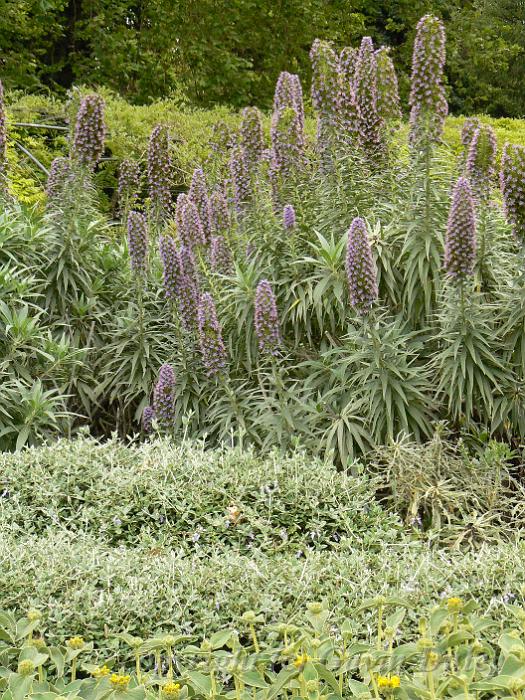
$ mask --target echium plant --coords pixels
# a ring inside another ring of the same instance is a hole
[[[210,216],[212,231],[216,233],[223,233],[229,230],[231,226],[231,217],[227,199],[222,189],[215,189],[210,196]]]
[[[359,315],[366,315],[378,297],[377,270],[368,235],[365,221],[360,216],[353,220],[348,233],[348,237],[346,261],[346,271],[351,303]]]
[[[4,90],[2,82],[0,80],[0,189],[3,189],[3,180],[5,177],[5,173],[7,158],[7,121],[4,97]]]
[[[149,405],[144,408],[142,418],[142,428],[145,434],[151,433],[153,426],[153,421],[155,418],[155,414],[154,410],[152,406]]]
[[[130,159],[124,159],[120,165],[117,190],[118,210],[121,215],[124,214],[136,205],[141,187],[141,167],[138,161]]]
[[[354,82],[359,49],[347,46],[342,49],[339,56],[339,65],[340,73],[345,82],[348,82],[352,87]]]
[[[461,132],[461,143],[464,148],[467,154],[473,137],[475,132],[481,125],[480,120],[476,117],[470,117],[464,120]]]
[[[359,134],[359,117],[354,88],[355,66],[353,64],[352,75],[340,65],[339,82],[338,115],[338,138],[343,145],[353,145],[358,142]]]
[[[211,227],[209,201],[206,179],[202,168],[199,167],[194,170],[188,193],[188,199],[194,204],[200,220],[204,238],[204,242],[208,242],[211,235]]]
[[[180,193],[177,199],[175,216],[176,228],[179,239],[181,243],[192,248],[198,245],[204,245],[206,241],[204,230],[196,204],[184,193]]]
[[[473,275],[476,258],[476,221],[474,200],[468,180],[464,177],[460,177],[454,188],[448,220],[445,243],[444,267],[449,278],[456,284],[461,284],[469,277]]]
[[[431,15],[425,15],[418,23],[412,58],[411,91],[409,99],[410,113],[410,142],[416,146],[422,143],[429,144],[437,141],[441,138],[444,122],[448,112],[448,105],[446,100],[443,82],[443,72],[445,61],[445,30],[441,20]]]
[[[312,66],[311,96],[313,106],[317,113],[318,119],[318,148],[321,153],[325,153],[334,146],[337,133],[340,89],[339,58],[329,43],[315,38],[310,51],[310,58]]]
[[[285,230],[290,231],[294,229],[296,225],[296,214],[293,205],[287,203],[283,210],[283,223]]]
[[[61,196],[68,182],[73,176],[70,158],[61,157],[57,157],[52,162],[50,166],[46,187],[47,205],[52,206],[59,204]]]
[[[93,171],[101,158],[104,151],[106,128],[104,115],[105,105],[103,98],[95,93],[82,98],[76,118],[72,148],[72,156],[81,166]]]
[[[279,173],[283,176],[288,176],[295,172],[303,161],[304,157],[304,137],[301,129],[300,120],[296,110],[291,107],[285,107],[273,112],[271,127],[271,138],[273,153],[273,161]]]
[[[149,193],[157,220],[161,220],[170,214],[171,208],[171,175],[172,166],[170,150],[170,135],[167,127],[162,125],[158,125],[152,130],[149,141],[148,147],[147,170]]]
[[[384,139],[385,135],[384,123],[378,111],[377,62],[372,40],[370,37],[363,37],[360,47],[357,61],[355,79],[355,97],[358,113],[358,120],[359,142],[365,154],[372,162],[379,159],[384,155],[385,149]]]
[[[138,277],[145,277],[147,266],[148,244],[148,235],[147,220],[144,214],[133,210],[129,212],[127,222],[127,238],[131,269],[134,275]]]
[[[473,192],[479,201],[484,201],[488,199],[492,187],[495,181],[496,173],[496,163],[497,143],[495,133],[492,127],[488,125],[480,125],[475,131],[471,139],[466,160],[466,173],[472,186]]]
[[[173,367],[169,364],[163,364],[159,371],[158,380],[154,388],[152,406],[154,415],[160,427],[167,430],[173,429],[176,418],[176,401],[175,392],[176,386],[175,373]]]
[[[258,342],[259,352],[264,355],[270,355],[275,356],[279,354],[279,348],[281,344],[281,338],[280,325],[275,296],[271,285],[268,280],[261,280],[257,287],[255,297],[255,312],[254,317],[255,331]]]
[[[261,112],[255,107],[247,107],[242,110],[240,130],[240,144],[243,149],[248,166],[252,168],[258,163],[265,148]]]
[[[253,198],[253,191],[250,171],[246,161],[244,150],[238,146],[232,149],[229,163],[230,177],[232,185],[234,205],[238,215],[242,217],[247,205]]]
[[[203,362],[208,376],[215,376],[223,372],[227,364],[227,358],[226,349],[222,337],[222,330],[218,320],[214,301],[210,293],[204,292],[199,300],[198,313],[198,324],[199,344]]]
[[[273,108],[275,112],[288,107],[293,108],[298,114],[301,132],[302,134],[304,130],[304,113],[303,92],[301,83],[298,75],[284,71],[280,73],[279,77],[277,81],[274,96]]]
[[[224,236],[220,234],[212,237],[210,247],[210,264],[212,271],[222,274],[227,274],[231,271],[232,265],[232,256],[230,248]]]
[[[171,236],[162,235],[159,240],[159,250],[163,271],[163,283],[165,296],[171,302],[175,304],[178,296],[180,273],[179,257],[175,241]]]
[[[177,294],[177,302],[182,324],[187,331],[192,331],[196,329],[197,325],[197,314],[200,295],[199,282],[194,257],[190,247],[183,245],[179,248],[178,254],[179,270],[179,276]]]
[[[394,65],[387,47],[382,47],[376,51],[377,81],[377,110],[379,115],[385,122],[389,123],[397,121],[401,119],[401,112],[398,88],[398,81]]]
[[[500,181],[506,217],[511,225],[515,237],[522,247],[525,246],[525,147],[517,145],[506,143],[504,147],[501,162]]]

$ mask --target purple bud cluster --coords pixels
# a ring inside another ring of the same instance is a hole
[[[454,280],[460,282],[473,274],[476,257],[476,223],[474,201],[468,180],[461,176],[455,185],[452,197],[452,201],[449,213],[445,244],[445,253],[444,266],[448,276]]]
[[[151,433],[153,420],[155,419],[155,413],[152,407],[148,405],[144,409],[142,419],[142,426],[144,433],[148,434]]]
[[[296,214],[293,205],[287,203],[283,210],[283,223],[285,230],[290,231],[295,228],[296,224]]]
[[[525,147],[517,145],[506,143],[504,147],[501,162],[500,180],[505,212],[507,219],[512,226],[514,236],[519,241],[521,245],[525,245]]]
[[[148,148],[148,157],[147,168],[149,191],[150,197],[157,212],[165,215],[169,214],[171,207],[171,173],[172,165],[170,151],[170,138],[168,130],[166,126],[158,125],[152,130],[149,141]]]
[[[354,89],[353,76],[341,67],[340,71],[339,90],[338,135],[340,142],[344,145],[354,144],[358,140],[359,132],[359,116]],[[320,119],[318,122],[318,141],[322,142],[323,138],[322,131],[323,126]]]
[[[255,314],[254,319],[259,351],[263,354],[277,355],[279,347],[281,343],[280,326],[275,296],[271,284],[266,280],[261,280],[257,287],[255,297]]]
[[[273,149],[265,149],[262,155],[261,162],[266,164],[267,168],[267,175],[270,186],[272,203],[274,212],[277,213],[281,210],[282,206],[281,199],[281,179],[277,160]]]
[[[134,274],[140,276],[145,276],[147,265],[148,241],[148,235],[147,220],[144,214],[136,211],[130,211],[128,215],[127,224],[127,238],[131,269]]]
[[[180,247],[178,254],[179,263],[178,304],[179,311],[183,325],[187,331],[197,328],[197,313],[200,295],[199,284],[192,249],[184,245]]]
[[[253,195],[251,177],[250,171],[248,167],[243,149],[237,145],[232,151],[229,163],[230,176],[232,185],[234,202],[237,213],[241,216],[244,211],[246,204],[251,201]]]
[[[176,419],[175,374],[173,368],[170,364],[163,364],[160,369],[157,383],[154,388],[153,395],[153,412],[160,426],[164,428],[173,428]]]
[[[209,202],[207,186],[205,176],[203,170],[199,167],[194,170],[188,194],[188,198],[195,205],[201,224],[205,242],[209,241],[211,234],[211,226]]]
[[[219,233],[229,230],[231,226],[231,218],[229,209],[227,199],[224,193],[221,189],[217,189],[210,195],[210,215],[212,231]]]
[[[166,298],[173,303],[177,301],[179,287],[180,269],[178,253],[175,241],[172,237],[163,235],[159,240],[159,251],[163,269],[163,285]]]
[[[481,125],[480,120],[476,117],[468,117],[464,122],[461,133],[461,142],[467,152],[475,132]]]
[[[382,47],[376,51],[377,81],[377,110],[380,118],[387,122],[397,121],[401,119],[401,112],[398,88],[398,82],[395,68],[387,47]]]
[[[277,169],[284,177],[289,175],[300,166],[304,156],[304,135],[301,128],[300,118],[296,110],[291,107],[285,107],[274,111],[272,116],[271,131],[271,138],[273,153],[273,160]]]
[[[128,208],[132,208],[136,204],[141,186],[141,170],[139,162],[131,159],[124,159],[120,165],[118,183],[117,194],[119,211],[122,215]]]
[[[74,176],[71,165],[71,161],[67,158],[61,157],[57,157],[52,162],[50,166],[46,187],[46,192],[48,204],[58,204],[61,197],[67,185],[68,181],[72,180]]]
[[[0,80],[0,177],[4,175],[4,171],[6,162],[7,140],[7,122],[4,98],[4,90],[2,82]]]
[[[257,164],[260,159],[265,146],[264,141],[261,113],[256,107],[247,107],[242,110],[242,116],[240,130],[240,145],[243,148],[248,167],[252,168]]]
[[[354,82],[355,88],[355,93],[359,122],[359,142],[365,153],[373,159],[380,157],[384,152],[384,123],[378,111],[377,64],[373,43],[371,37],[363,37],[359,50]]]
[[[226,368],[227,362],[227,358],[226,349],[222,337],[222,330],[217,318],[216,308],[212,297],[208,292],[204,292],[200,299],[198,309],[198,328],[200,349],[204,365],[206,369],[208,376],[214,376],[222,372]]]
[[[348,235],[346,262],[346,270],[349,288],[351,304],[360,315],[367,315],[373,303],[378,297],[377,270],[367,232],[365,221],[358,216],[352,222]]]
[[[212,236],[210,248],[210,264],[213,271],[222,274],[227,274],[231,271],[232,263],[232,257],[230,249],[226,240],[223,235]]]
[[[339,58],[340,75],[343,81],[353,86],[358,58],[358,49],[351,47],[344,47],[340,53]]]
[[[334,145],[338,127],[339,117],[340,78],[339,57],[327,42],[315,39],[311,48],[310,55],[312,70],[311,94],[313,106],[318,115],[318,127],[317,131],[318,147],[321,153],[326,153]]]
[[[481,125],[475,131],[472,137],[468,151],[466,163],[466,172],[472,186],[474,194],[478,200],[485,200],[489,197],[492,185],[494,184],[496,173],[496,163],[497,143],[495,133],[492,127],[488,125]]]
[[[275,90],[273,107],[275,112],[285,108],[292,108],[298,113],[301,135],[304,131],[304,107],[302,86],[298,75],[287,72],[281,72],[278,79]]]
[[[75,124],[72,151],[73,157],[84,167],[93,170],[103,156],[106,131],[104,116],[105,106],[103,98],[95,94],[85,96],[81,101]]]
[[[426,15],[418,21],[416,37],[413,50],[412,64],[411,87],[409,102],[411,108],[410,117],[410,141],[414,145],[423,141],[430,143],[440,139],[448,109],[443,82],[443,71],[445,60],[445,32],[443,24],[439,19],[431,15]]]
[[[200,245],[204,245],[206,241],[203,228],[197,207],[194,202],[185,193],[181,193],[177,198],[175,216],[176,230],[181,243],[191,248]]]

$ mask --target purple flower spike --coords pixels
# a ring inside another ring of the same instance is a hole
[[[339,64],[339,58],[328,42],[315,39],[311,48],[310,55],[312,70],[311,96],[313,105],[318,114],[318,149],[325,154],[334,144],[337,133],[339,106],[340,85]]]
[[[210,197],[210,213],[212,228],[213,231],[217,233],[222,233],[229,230],[231,226],[231,218],[227,200],[223,191],[219,190],[215,190]]]
[[[304,113],[303,92],[300,80],[298,75],[286,72],[282,72],[279,77],[276,86],[273,107],[275,112],[285,108],[291,108],[295,110],[298,116],[301,134],[304,132]]]
[[[476,256],[476,226],[474,202],[468,180],[460,176],[454,188],[451,207],[449,213],[446,236],[444,265],[448,276],[455,281],[461,282],[473,274]]]
[[[346,268],[351,304],[360,315],[366,315],[370,310],[374,301],[378,299],[377,271],[367,232],[365,221],[358,217],[353,220],[348,233]]]
[[[500,180],[506,217],[512,226],[513,234],[521,245],[525,245],[525,147],[506,143],[504,147],[501,162]]]
[[[227,362],[227,358],[226,349],[222,339],[222,330],[217,319],[216,309],[212,296],[207,292],[201,295],[198,310],[198,325],[200,349],[204,365],[207,371],[208,376],[214,376],[222,372],[226,368]]]
[[[124,159],[120,165],[117,192],[119,213],[123,214],[128,208],[132,208],[136,204],[141,187],[141,170],[139,162],[129,159]]]
[[[4,171],[5,171],[7,152],[7,123],[4,99],[4,90],[2,82],[0,80],[0,177],[5,175]]]
[[[202,226],[202,230],[204,237],[204,242],[208,242],[211,235],[211,225],[208,194],[206,180],[202,168],[196,168],[193,174],[188,194],[188,198],[195,206]]]
[[[363,37],[359,51],[355,77],[355,98],[357,106],[358,116],[359,142],[366,154],[373,159],[380,158],[385,152],[384,136],[384,123],[378,111],[377,64],[373,43],[371,37]]]
[[[232,258],[230,249],[223,235],[212,236],[210,251],[210,264],[213,271],[222,274],[227,274],[231,271],[232,263]]]
[[[144,409],[142,419],[142,427],[145,434],[148,434],[152,432],[152,423],[155,418],[155,412],[151,406],[146,406]]]
[[[180,275],[180,269],[178,253],[173,237],[162,235],[159,241],[159,248],[160,256],[163,268],[163,285],[166,298],[173,303],[177,301],[179,287]]]
[[[398,86],[398,82],[395,68],[387,47],[382,47],[376,51],[377,79],[377,110],[380,117],[387,122],[397,121],[401,119],[401,113]]]
[[[139,276],[145,276],[147,264],[148,240],[147,219],[142,213],[135,211],[131,211],[128,216],[127,225],[127,237],[131,268],[133,273]]]
[[[176,418],[175,395],[175,374],[173,368],[170,364],[163,364],[160,369],[157,383],[154,389],[153,396],[153,408],[154,414],[160,426],[168,429],[173,428]]]
[[[69,158],[59,157],[53,160],[50,167],[46,188],[46,193],[49,205],[58,204],[65,187],[67,187],[67,183],[73,178],[73,174]]]
[[[101,96],[94,94],[82,98],[76,119],[72,149],[73,157],[84,167],[93,170],[100,160],[104,151],[104,145],[106,133],[106,128],[104,118],[105,103]]]
[[[281,342],[280,327],[276,301],[271,284],[266,280],[261,280],[257,287],[255,297],[255,330],[258,341],[258,345],[259,351],[263,354],[278,355]]]
[[[264,140],[261,113],[256,107],[247,107],[243,109],[240,130],[240,144],[244,151],[248,167],[253,168],[258,162],[264,149]]]
[[[229,164],[230,176],[232,184],[235,207],[239,215],[242,215],[247,205],[251,200],[253,196],[251,177],[243,149],[239,147],[235,147],[232,151]]]
[[[296,216],[294,207],[290,204],[286,204],[283,210],[283,223],[284,227],[287,231],[291,231],[295,227],[296,223]]]
[[[175,218],[177,232],[181,243],[191,248],[198,245],[204,245],[206,241],[204,230],[197,207],[187,194],[181,193],[177,198]],[[209,225],[209,216],[208,218],[208,227]]]
[[[445,32],[443,24],[439,19],[431,15],[425,15],[418,23],[412,58],[411,90],[409,104],[411,108],[410,117],[410,141],[414,146],[423,141],[430,143],[438,141],[441,137],[444,123],[448,110],[443,83],[443,71],[445,60]]]
[[[338,135],[339,139],[342,144],[347,146],[354,143],[358,140],[359,132],[359,117],[354,88],[353,75],[351,76],[341,67],[340,73],[339,90],[339,112]],[[322,140],[322,134],[318,136],[318,140]],[[318,122],[318,129],[323,127]]]
[[[198,278],[191,248],[183,245],[179,250],[178,254],[179,266],[179,275],[177,297],[179,311],[184,328],[189,331],[194,330],[197,326],[197,314],[200,294]]]
[[[495,133],[491,126],[483,125],[476,129],[472,137],[468,151],[466,165],[466,171],[472,186],[473,191],[477,199],[481,201],[487,200],[490,194],[491,188],[495,181],[496,169],[496,159],[497,145]]]
[[[148,146],[148,177],[149,193],[154,207],[161,216],[165,216],[169,214],[171,210],[171,173],[172,165],[170,151],[170,137],[167,127],[159,125],[153,129],[151,133]]]
[[[480,120],[476,117],[468,117],[464,122],[461,133],[461,143],[465,148],[467,152],[470,146],[473,137],[475,132],[481,125]]]
[[[301,129],[300,120],[296,110],[290,107],[285,107],[273,112],[271,130],[271,137],[273,152],[273,160],[277,169],[283,176],[287,176],[297,169],[303,161],[304,157],[304,136]]]

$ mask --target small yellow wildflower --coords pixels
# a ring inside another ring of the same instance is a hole
[[[176,700],[180,693],[181,687],[179,683],[170,682],[165,685],[162,690],[162,696],[167,700]]]
[[[36,637],[32,639],[30,643],[34,647],[38,650],[42,650],[46,648],[46,643],[44,638],[40,637]]]
[[[451,597],[447,599],[447,605],[448,611],[452,613],[456,613],[461,611],[463,607],[463,600],[458,597]]]
[[[92,672],[92,676],[98,679],[102,678],[110,674],[110,669],[105,664],[101,667],[99,667]]]
[[[130,675],[122,675],[113,673],[110,678],[111,685],[117,690],[122,691],[126,691],[127,687],[130,680]]]
[[[39,611],[34,609],[30,609],[27,614],[27,617],[30,622],[33,622],[41,619],[43,614]]]
[[[81,636],[76,636],[71,638],[66,642],[66,643],[71,649],[78,650],[83,648],[85,644],[84,638]]]
[[[389,693],[396,689],[400,687],[400,678],[396,675],[391,676],[377,676],[377,685],[379,690],[384,693]]]
[[[31,660],[27,659],[21,661],[18,665],[18,673],[23,676],[27,676],[32,674],[35,670],[35,664]]]
[[[241,518],[242,513],[240,509],[237,505],[233,504],[228,507],[227,512],[228,510],[228,518],[233,524],[237,524]]]
[[[306,664],[309,660],[309,656],[305,653],[301,654],[299,654],[296,658],[293,663],[296,668],[298,669],[302,669]]]

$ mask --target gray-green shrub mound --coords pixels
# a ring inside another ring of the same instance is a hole
[[[127,447],[116,439],[102,444],[90,439],[62,440],[51,446],[0,456],[0,471],[4,485],[4,498],[0,499],[0,526],[16,533],[39,535],[51,529],[83,533],[112,545],[164,547],[197,554],[220,543],[246,551],[256,549],[261,552],[290,551],[297,554],[306,550],[347,546],[375,546],[395,538],[400,527],[398,519],[386,513],[374,500],[375,481],[367,476],[349,476],[336,470],[332,465],[299,452],[285,457],[275,450],[260,458],[250,450],[229,449],[207,450],[199,443],[170,444],[162,441]]]

